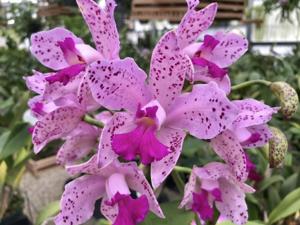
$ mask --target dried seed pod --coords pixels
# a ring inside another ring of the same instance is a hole
[[[285,82],[273,82],[270,87],[273,92],[278,98],[280,100],[281,110],[280,110],[284,117],[288,119],[292,117],[293,115],[297,110],[299,101],[298,96],[295,90],[290,85]]]
[[[273,137],[269,140],[269,159],[270,167],[273,168],[277,167],[281,164],[285,157],[285,155],[288,149],[288,142],[286,137],[284,133],[279,129],[274,127],[270,127]]]

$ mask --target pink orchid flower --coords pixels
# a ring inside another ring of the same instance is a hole
[[[92,0],[78,0],[77,2],[83,16],[92,34],[97,50],[83,43],[81,39],[77,37],[71,32],[63,28],[57,28],[47,31],[43,31],[32,35],[31,40],[31,52],[41,63],[47,67],[57,71],[45,74],[35,71],[33,76],[25,77],[26,83],[29,89],[39,94],[28,103],[34,114],[39,120],[34,127],[33,132],[34,153],[38,153],[50,141],[61,138],[72,139],[76,136],[70,137],[69,133],[78,127],[85,113],[99,108],[101,106],[92,98],[86,77],[86,66],[97,60],[108,60],[119,59],[118,55],[120,47],[119,37],[113,16],[116,3],[112,0],[106,0],[106,6],[102,8]],[[69,161],[69,159],[59,159],[60,162]],[[71,152],[59,153],[65,156]],[[90,144],[94,143],[93,140]]]
[[[203,42],[196,42],[202,32],[206,30],[212,23],[215,17],[217,10],[217,3],[210,4],[200,11],[196,11],[196,8],[199,3],[199,0],[187,0],[188,6],[188,10],[187,12],[181,21],[176,31],[179,45],[184,54],[186,54],[191,60],[194,66],[194,72],[191,77],[186,77],[191,81],[199,81],[206,82],[215,81],[227,94],[230,92],[231,86],[227,68],[241,57],[248,49],[248,43],[246,38],[237,34],[233,33],[218,32],[215,36],[205,35]]]
[[[96,200],[102,198],[101,209],[102,214],[115,225],[135,225],[143,221],[150,210],[158,216],[164,218],[163,213],[149,184],[144,176],[142,171],[138,168],[135,162],[125,163],[113,162],[101,169],[98,168],[97,157],[95,156],[87,162],[83,164],[74,166],[68,166],[67,171],[72,175],[84,173],[85,174],[66,185],[61,201],[61,211],[54,220],[57,225],[70,224],[75,225],[82,224],[92,217]],[[138,198],[132,199],[130,189],[139,193]]]
[[[277,113],[278,107],[273,108],[259,101],[252,99],[244,99],[231,102],[239,109],[239,113],[231,127],[220,134],[211,140],[211,144],[215,152],[227,163],[231,166],[238,180],[244,181],[248,178],[247,161],[246,154],[243,148],[251,148],[264,146],[268,142],[272,135],[266,123],[271,120],[274,113]]]
[[[181,153],[183,141],[187,131],[192,135],[201,139],[211,139],[226,129],[233,121],[237,114],[237,109],[227,98],[223,91],[219,89],[214,82],[201,85],[195,85],[191,93],[181,94],[186,73],[190,73],[191,65],[189,60],[180,53],[175,33],[171,31],[162,37],[155,48],[152,55],[149,82],[146,82],[147,75],[130,58],[114,61],[99,61],[90,65],[88,69],[91,92],[98,103],[111,110],[118,110],[125,109],[125,112],[117,112],[103,130],[99,146],[99,160],[100,166],[104,166],[119,156],[127,160],[134,160],[137,155],[143,164],[151,164],[151,175],[153,187],[158,187],[173,169]]]
[[[247,223],[248,217],[247,206],[245,200],[245,193],[252,193],[256,190],[246,184],[236,179],[229,166],[225,164],[216,162],[212,162],[201,168],[195,167],[193,169],[189,181],[186,185],[183,199],[180,205],[181,208],[191,209],[196,212],[203,221],[207,221],[213,219],[213,213],[214,211],[213,206],[215,205],[222,217],[232,221],[234,224],[241,225]]]

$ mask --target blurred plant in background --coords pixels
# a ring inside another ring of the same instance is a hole
[[[77,12],[70,16],[65,15],[50,17],[45,20],[37,16],[38,9],[36,5],[25,2],[17,4],[11,4],[9,20],[14,20],[13,25],[4,25],[0,31],[0,35],[6,39],[6,45],[0,48],[0,171],[1,206],[0,218],[22,211],[23,201],[18,191],[18,185],[21,177],[25,170],[27,159],[45,157],[45,155],[36,156],[32,155],[30,136],[27,130],[31,125],[23,120],[23,116],[27,108],[27,101],[31,97],[25,86],[22,76],[26,74],[31,74],[33,68],[43,71],[44,70],[31,56],[26,48],[30,35],[35,32],[61,25],[71,30],[77,35],[82,37],[87,44],[91,44],[91,38],[82,18]],[[257,150],[249,150],[250,157],[257,166],[258,173],[264,178],[260,182],[254,181],[257,192],[252,196],[247,197],[250,216],[250,220],[266,221],[270,224],[299,224],[300,200],[300,116],[299,110],[292,119],[287,120],[280,114],[270,123],[284,130],[288,140],[289,148],[282,167],[275,169],[269,169],[269,153],[267,147]],[[280,56],[264,56],[254,52],[249,52],[237,63],[231,67],[231,76],[234,85],[252,80],[285,81],[290,84],[300,95],[300,45],[297,45],[290,55],[284,57]],[[117,23],[121,32],[122,50],[119,57],[129,56],[134,58],[141,67],[147,71],[149,67],[149,58],[155,42],[159,37],[159,32],[148,32],[134,44],[128,40],[127,35],[129,29],[124,22],[124,18],[128,17],[131,1],[122,1],[122,8],[117,10]],[[207,143],[188,137],[184,147],[183,155],[179,165],[190,167],[194,164],[201,166],[210,161],[218,160]],[[232,90],[231,97],[235,99],[250,97],[262,100],[271,105],[279,105],[279,101],[271,92],[271,87],[258,83],[250,86],[242,87],[236,86],[236,90]],[[282,8],[282,18],[288,18],[289,12],[299,8],[299,0],[284,1],[268,0],[263,3],[267,12],[280,7]],[[160,197],[160,202],[168,199],[179,200],[173,180],[168,178],[166,188]],[[167,216],[179,213],[173,205],[163,204],[162,208],[166,211]],[[57,1],[48,1],[60,5],[74,6],[74,1]],[[151,217],[143,224],[163,224]],[[45,210],[43,217],[50,216],[57,211]],[[51,209],[58,206],[52,204]],[[101,220],[101,224],[106,224]],[[262,222],[256,224],[266,224]]]

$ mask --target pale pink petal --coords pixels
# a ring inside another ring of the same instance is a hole
[[[237,118],[236,119],[233,124],[233,127],[239,128],[243,127],[247,127],[266,123],[272,119],[272,115],[277,112],[277,108],[273,108],[259,101],[252,99],[245,99],[243,100],[239,100],[233,101],[233,104],[237,106],[240,111]]]
[[[116,25],[114,18],[114,12],[116,5],[115,0],[106,0],[106,6],[102,9],[95,1],[91,0],[77,0],[77,3],[84,18],[90,30],[97,49],[103,56],[106,59],[115,59],[119,57],[120,44],[119,37]]]
[[[178,38],[178,44],[181,49],[182,49],[196,41],[200,34],[204,31],[208,29],[212,23],[215,17],[217,10],[217,3],[212,3],[207,6],[203,9],[199,11],[196,11],[195,9],[197,1],[195,2],[189,1],[189,9],[181,21],[178,28],[176,32],[176,34]]]
[[[130,189],[134,190],[141,194],[146,196],[148,200],[150,210],[158,216],[164,219],[164,215],[161,209],[153,191],[150,185],[144,175],[142,171],[137,167],[136,163],[125,163],[127,164],[122,164],[123,171],[127,170],[128,172],[127,173],[126,180]]]
[[[240,58],[248,49],[248,42],[246,38],[244,36],[233,33],[226,33],[220,32],[220,33],[216,35],[216,38],[219,42],[219,44],[212,50],[210,54],[205,55],[206,59],[213,62],[219,66],[219,67],[224,68],[228,67]]]
[[[229,76],[227,75],[221,78],[217,77],[212,77],[209,73],[207,69],[208,68],[203,68],[195,66],[195,71],[193,79],[195,81],[201,81],[207,83],[211,82],[212,81],[216,82],[220,89],[221,88],[227,95],[230,93],[231,89],[231,82]]]
[[[163,36],[158,43],[155,48],[152,55],[150,70],[150,76],[149,85],[155,98],[159,101],[162,106],[166,109],[174,100],[181,92],[184,82],[186,76],[192,76],[190,75],[186,75],[192,71],[192,64],[189,58],[181,54],[177,44],[177,40],[176,35],[174,31],[170,31]]]
[[[99,120],[100,121],[104,124],[106,125],[111,119],[113,116],[113,114],[109,111],[103,111],[99,113],[100,114],[95,115],[95,119]]]
[[[79,104],[88,111],[93,111],[96,109],[100,107],[100,106],[94,99],[88,83],[88,78],[86,74],[85,74],[81,80],[77,91],[77,96]]]
[[[90,64],[98,60],[103,60],[103,56],[96,50],[90,46],[85,44],[76,44],[75,46],[76,50],[79,55],[83,60],[85,63]]]
[[[176,100],[167,114],[166,126],[183,129],[189,131],[191,135],[201,139],[211,139],[229,127],[237,116],[237,109],[228,99],[223,91],[219,89],[216,83],[212,82],[207,84],[195,85],[191,93],[185,94],[178,98]]]
[[[147,76],[145,72],[138,67],[132,58],[127,58],[123,60],[109,61],[98,61],[92,64],[88,70],[89,75],[88,76],[90,86],[92,94],[95,100],[101,105],[109,109],[114,110],[126,109],[131,111],[136,112],[138,104],[145,105],[150,99],[150,97],[148,89],[145,84],[145,81]]]
[[[40,152],[45,145],[49,142],[53,140],[61,138],[65,136],[75,128],[76,128],[81,120],[84,113],[81,109],[74,107],[69,106],[63,107],[57,109],[41,118],[35,125],[34,128],[32,139],[34,146],[34,152],[36,153]]]
[[[157,138],[166,146],[167,146],[170,153],[168,154],[163,158],[161,160],[152,162],[151,167],[151,177],[152,185],[155,189],[156,188],[161,184],[172,171],[176,164],[181,153],[183,143],[185,136],[185,132],[181,130],[163,127],[158,131],[157,136]]]
[[[185,185],[184,194],[183,198],[179,206],[179,208],[187,207],[185,208],[187,209],[191,209],[193,200],[193,193],[196,192],[197,177],[195,173],[194,174],[194,169],[193,169],[190,175],[188,183]]]
[[[272,139],[272,134],[268,126],[263,124],[263,125],[252,126],[247,128],[248,129],[250,133],[254,133],[259,134],[259,140],[253,143],[242,143],[242,146],[245,148],[250,148],[261,147],[265,145],[270,139],[271,137]]]
[[[31,76],[25,76],[24,79],[26,81],[26,85],[28,89],[38,94],[42,94],[44,92],[46,83],[45,76],[45,75],[37,71],[34,71],[34,74]]]
[[[205,165],[205,166],[201,168],[197,168],[197,167],[193,169],[195,174],[201,179],[216,180],[217,180],[221,177],[227,178],[232,178],[234,176],[231,176],[231,172],[228,165],[218,162],[212,162]]]
[[[56,158],[57,158],[57,162],[62,165],[74,163],[75,161],[80,159],[88,154],[94,148],[96,148],[97,139],[100,134],[100,130],[90,125],[84,123],[80,123],[78,127],[67,137],[65,142],[61,147],[58,152]]]
[[[95,202],[104,195],[105,191],[105,181],[98,176],[94,175],[87,175],[76,179],[65,186],[65,190],[60,203],[61,211],[55,218],[55,224],[68,224],[77,225],[82,224],[91,218],[93,214]]]
[[[220,186],[220,188],[222,196],[222,201],[216,201],[216,206],[218,210],[219,210],[221,214],[230,220],[235,224],[240,225],[242,225],[246,223],[248,219],[247,205],[245,199],[245,195],[243,191],[241,190],[235,185],[229,182],[225,179],[221,179],[219,180]]]
[[[93,155],[87,162],[81,164],[73,165],[67,165],[66,167],[66,171],[71,175],[77,175],[82,173],[94,175],[101,174],[101,168],[98,167],[97,160],[97,155]]]
[[[113,206],[112,206],[108,204],[105,203],[109,200],[107,197],[105,197],[102,199],[101,206],[101,212],[103,216],[107,219],[112,222],[115,221],[116,218],[118,214],[118,205],[116,204]]]
[[[231,131],[227,130],[226,130],[213,139],[211,140],[211,144],[214,150],[231,168],[237,179],[241,181],[245,181],[247,179],[248,175],[246,168],[246,158],[245,153],[242,147],[239,142],[239,141]]]
[[[33,55],[45,66],[50,68],[54,70],[59,70],[68,67],[69,65],[65,59],[62,51],[59,45],[58,46],[58,41],[63,41],[67,38],[70,38],[77,44],[83,43],[83,41],[75,36],[73,33],[63,28],[55,28],[48,31],[43,31],[36,33],[31,36],[31,45],[30,50]]]
[[[133,123],[133,119],[132,115],[125,113],[115,113],[114,115],[109,122],[105,126],[103,129],[100,139],[100,141],[98,149],[98,158],[99,164],[102,168],[114,160],[118,157],[116,153],[113,151],[112,146],[112,138],[114,134],[123,133],[130,131],[131,131],[134,125]]]

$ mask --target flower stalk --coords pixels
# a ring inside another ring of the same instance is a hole
[[[271,84],[271,82],[270,81],[262,80],[253,80],[245,82],[244,82],[237,85],[232,86],[231,90],[234,91],[235,91],[245,88],[254,84],[261,84],[266,86],[270,86]]]
[[[89,115],[86,114],[85,116],[84,114],[83,121],[91,125],[93,125],[99,128],[103,128],[104,126],[105,125],[101,122],[93,118]]]

